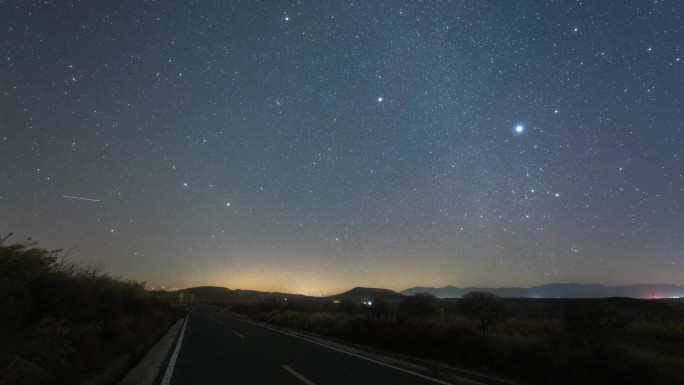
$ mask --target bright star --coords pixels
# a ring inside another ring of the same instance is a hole
[[[382,97],[378,97],[377,101],[378,99],[378,102],[382,102],[383,100],[383,98]]]
[[[521,134],[523,133],[525,129],[523,125],[517,125],[515,128],[516,135],[517,134]]]

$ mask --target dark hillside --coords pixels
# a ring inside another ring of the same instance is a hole
[[[401,300],[405,298],[405,296],[389,289],[357,287],[346,292],[328,297],[333,300],[344,300],[361,301],[375,299],[381,299],[390,301],[395,300]]]
[[[185,294],[185,298],[189,298],[190,294],[194,297],[194,301],[205,302],[222,302],[235,301],[239,300],[239,296],[234,291],[224,287],[206,286],[201,286],[180,290],[172,293],[176,300],[181,293]],[[184,299],[185,302],[188,299]]]
[[[169,293],[177,302],[180,292],[185,295],[183,302],[188,301],[189,295],[194,296],[194,301],[205,302],[232,302],[230,303],[272,300],[301,299],[311,298],[300,294],[293,294],[274,292],[263,292],[259,291],[238,289],[232,290],[224,287],[206,286],[199,286],[185,289]]]

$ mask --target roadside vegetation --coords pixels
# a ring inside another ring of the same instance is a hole
[[[60,250],[48,250],[37,247],[30,239],[24,242],[9,243],[10,236],[0,237],[0,385],[78,384],[97,376],[115,359],[127,354],[134,358],[143,355],[145,349],[181,315],[180,310],[167,302],[151,297],[142,283],[109,276],[98,267],[79,264],[68,260]]]
[[[328,338],[429,360],[435,363],[433,367],[449,365],[532,384],[680,384],[684,375],[684,303],[680,300],[640,300],[624,298],[567,300],[561,299],[501,299],[490,293],[472,292],[460,299],[438,299],[428,294],[419,294],[400,300],[389,301],[378,298],[361,301],[346,300],[268,301],[216,305],[223,311],[286,327],[314,333]]]

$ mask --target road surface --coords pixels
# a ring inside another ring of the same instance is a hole
[[[216,313],[208,305],[197,305],[190,313],[183,331],[179,337],[180,344],[174,351],[169,367],[165,373],[162,384],[179,385],[201,384],[205,385],[220,384],[285,384],[300,385],[397,384],[424,385],[447,384],[442,382],[356,356],[269,328]]]

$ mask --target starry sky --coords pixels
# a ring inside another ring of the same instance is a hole
[[[554,282],[617,284],[684,282],[684,2],[678,1],[146,1],[0,1],[0,235],[14,231],[16,241],[32,236],[42,247],[72,249],[69,257],[87,263],[102,263],[109,274],[147,282],[149,288],[209,285],[321,295],[366,285],[401,290],[413,286],[526,286]]]

